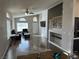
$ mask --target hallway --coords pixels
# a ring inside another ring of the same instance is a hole
[[[33,35],[35,36],[31,36],[33,37],[29,39],[30,38],[25,39],[22,37],[21,36],[21,40],[14,40],[11,45],[11,47],[10,47],[6,56],[4,59],[16,59],[18,57],[16,56],[26,55],[34,53],[37,53],[47,50],[47,40],[46,39],[41,37],[38,35]]]

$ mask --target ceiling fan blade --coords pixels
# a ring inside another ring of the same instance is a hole
[[[28,13],[31,14],[35,14],[32,12]]]

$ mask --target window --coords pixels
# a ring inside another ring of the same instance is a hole
[[[28,23],[27,22],[25,23],[21,23],[23,22],[19,23],[21,22],[17,23],[17,31],[19,32],[23,30],[24,29],[28,29]]]
[[[33,22],[37,22],[37,17],[33,17]]]
[[[26,19],[24,18],[20,18],[19,21],[26,21]]]
[[[7,19],[8,18],[10,18],[10,16],[8,12],[6,14]]]

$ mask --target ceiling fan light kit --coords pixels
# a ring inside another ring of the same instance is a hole
[[[27,10],[26,8],[25,15],[34,14],[31,10],[30,12],[28,8]]]

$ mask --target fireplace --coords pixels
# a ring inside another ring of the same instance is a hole
[[[61,41],[62,39],[61,34],[50,32],[50,41],[60,46],[61,46]]]

